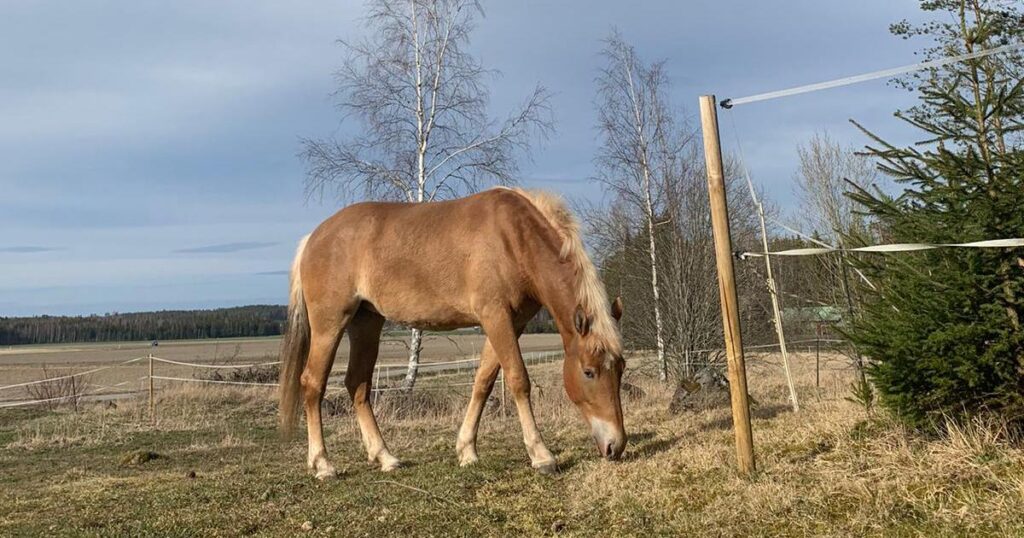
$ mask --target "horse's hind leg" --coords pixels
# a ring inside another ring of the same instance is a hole
[[[346,325],[351,317],[351,312],[342,312],[340,316],[310,316],[311,338],[308,359],[300,379],[302,390],[302,395],[307,422],[308,444],[308,455],[307,464],[318,479],[333,478],[336,474],[335,468],[328,462],[323,436],[321,413],[321,404],[338,345]]]
[[[391,471],[399,466],[401,462],[388,451],[374,416],[370,400],[372,377],[374,367],[378,357],[380,336],[385,319],[378,314],[361,309],[349,325],[350,355],[345,382],[352,400],[355,414],[360,428],[362,440],[370,463],[379,462],[382,471]]]

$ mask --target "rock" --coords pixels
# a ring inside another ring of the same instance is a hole
[[[708,367],[699,371],[691,378],[681,379],[673,395],[668,411],[673,414],[679,414],[686,411],[708,410],[730,405],[729,383],[725,375],[719,368]]]
[[[313,530],[314,526],[312,522],[308,520],[304,522],[303,522],[301,526],[300,525],[301,530],[308,532]]]

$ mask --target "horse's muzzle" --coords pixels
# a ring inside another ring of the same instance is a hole
[[[605,421],[600,419],[592,418],[590,421],[592,429],[592,435],[600,454],[606,459],[610,461],[616,460],[620,457],[624,450],[626,443],[624,432],[620,429]]]

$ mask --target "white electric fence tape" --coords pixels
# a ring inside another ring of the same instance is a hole
[[[275,365],[281,363],[281,361],[276,361],[263,363],[247,364],[203,364],[183,362],[155,357],[151,357],[155,362],[159,362],[178,365],[198,368],[221,369],[234,369],[249,368]]]
[[[1009,248],[1024,247],[1024,238],[986,240],[963,243],[943,243],[939,244],[923,243],[907,243],[887,244],[853,248],[803,248],[764,252],[744,252],[739,254],[740,258],[771,256],[803,256],[818,255],[836,252],[852,252],[885,253],[917,251],[945,248]]]
[[[882,78],[892,77],[898,75],[947,65],[958,62],[1016,50],[1024,48],[1024,44],[1011,44],[961,55],[907,65],[824,82],[806,85],[787,89],[763,93],[745,97],[724,100],[719,104],[724,108],[730,108],[740,105],[839,87]]]

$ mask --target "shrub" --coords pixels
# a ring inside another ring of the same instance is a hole
[[[959,421],[979,413],[994,413],[1020,426],[1024,421],[1024,256],[1021,249],[949,249],[866,257],[858,262],[874,285],[865,291],[867,301],[849,333],[852,339],[871,360],[868,371],[879,392],[881,403],[914,427],[942,431],[947,418]],[[1024,64],[1018,54],[956,63],[909,81],[920,94],[921,104],[897,115],[925,132],[927,142],[903,149],[875,137],[876,147],[868,148],[885,172],[903,189],[898,196],[860,190],[850,194],[875,221],[877,235],[888,242],[957,243],[1024,236],[1024,143],[1019,136],[1024,116],[1024,84],[1016,73]],[[946,54],[995,47],[1020,30],[1018,26],[999,25],[1007,13],[993,9],[993,2],[981,2],[981,11],[959,11],[960,1],[932,5],[931,9],[949,9],[955,22],[925,27],[924,34],[935,36],[940,47],[928,52]],[[898,27],[896,32],[914,35],[916,30]]]

